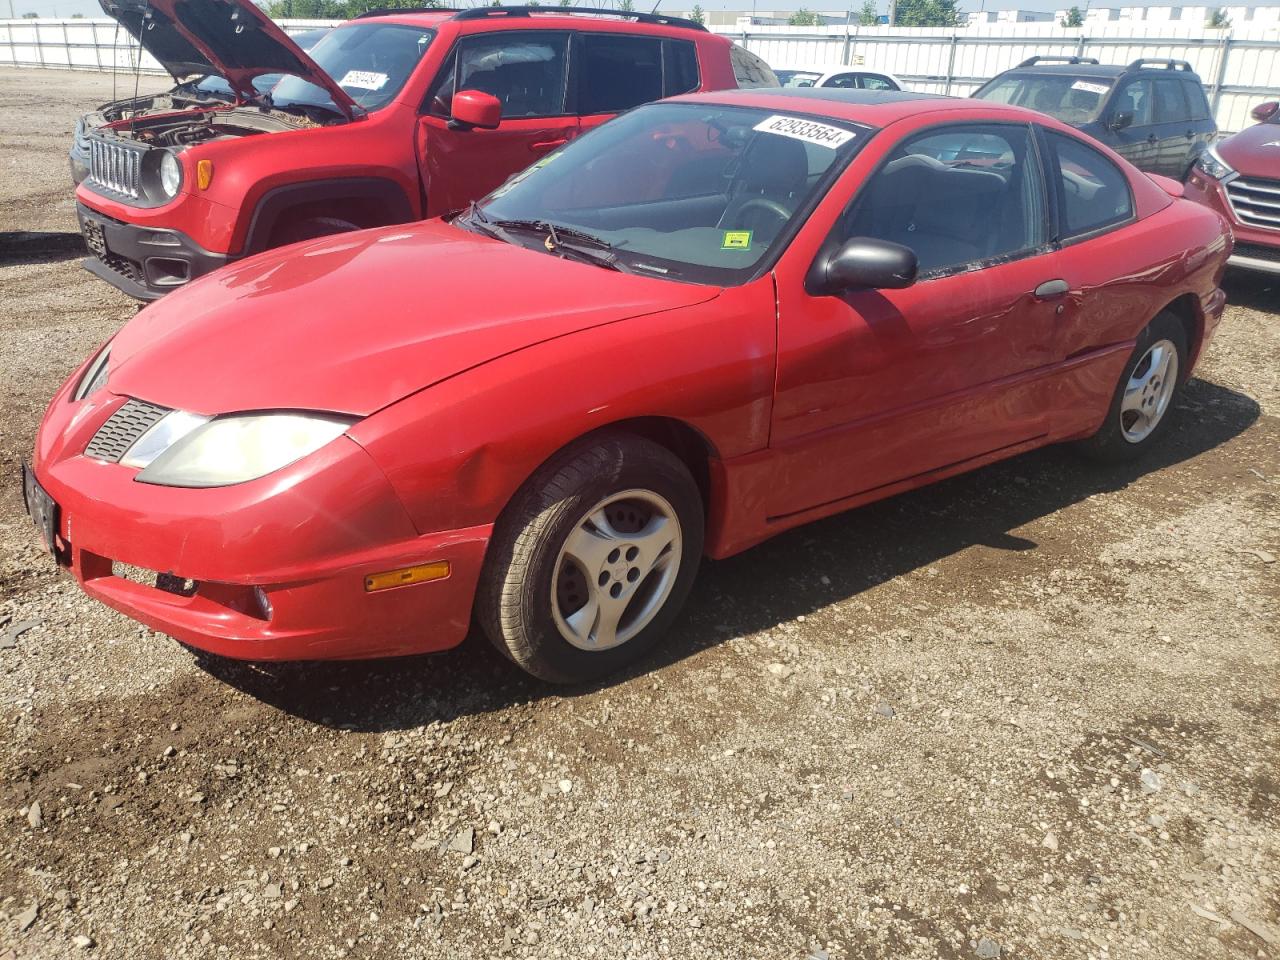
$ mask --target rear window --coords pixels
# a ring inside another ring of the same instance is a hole
[[[1023,107],[1041,112],[1073,125],[1087,124],[1097,119],[1114,81],[1105,77],[1075,76],[1059,74],[1015,74],[1001,77],[974,94],[975,98]]]
[[[1211,112],[1204,88],[1197,80],[1183,80],[1192,119],[1201,120],[1210,118]]]
[[[730,58],[738,88],[751,88],[774,87],[779,85],[778,79],[774,72],[764,60],[737,44],[732,44],[730,50]]]
[[[774,71],[780,86],[787,88],[803,88],[815,86],[823,74],[809,71],[788,69],[780,69]]]

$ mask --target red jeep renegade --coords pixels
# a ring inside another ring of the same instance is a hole
[[[221,74],[235,93],[235,102],[182,110],[142,110],[88,131],[88,171],[76,192],[81,230],[91,254],[84,267],[137,299],[151,300],[227,262],[276,246],[335,232],[415,220],[462,207],[582,132],[635,105],[679,93],[777,83],[763,61],[691,21],[658,15],[578,8],[492,7],[375,12],[339,26],[305,53],[250,0],[99,0],[105,8],[177,79],[198,74]],[[267,94],[254,87],[256,76],[285,74]]]

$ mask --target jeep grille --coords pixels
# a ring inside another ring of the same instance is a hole
[[[94,139],[89,139],[90,165],[89,180],[100,189],[134,199],[139,198],[143,150],[117,143]]]

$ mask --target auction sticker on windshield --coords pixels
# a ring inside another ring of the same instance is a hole
[[[1110,88],[1105,84],[1096,83],[1083,80],[1077,80],[1070,85],[1073,90],[1078,90],[1101,95],[1107,93]]]
[[[773,115],[758,123],[753,130],[789,137],[813,144],[826,147],[835,150],[855,137],[854,133],[834,126],[782,115]]]
[[[352,87],[374,91],[379,90],[386,84],[389,78],[387,74],[378,72],[355,70],[349,70],[339,82],[341,87]]]

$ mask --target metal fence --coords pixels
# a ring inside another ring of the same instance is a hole
[[[842,26],[814,27],[714,27],[715,32],[731,37],[774,66],[813,64],[868,64],[894,74],[915,90],[965,96],[991,77],[1033,55],[1070,55],[1094,57],[1103,63],[1125,64],[1142,57],[1188,60],[1203,81],[1221,131],[1234,131],[1250,124],[1249,110],[1260,101],[1280,98],[1280,36],[1274,26],[1249,26],[1219,30],[1171,25],[1134,23],[1067,29],[1049,23],[1009,25],[986,25],[951,29]]]
[[[1040,24],[984,25],[953,29],[840,26],[816,27],[713,27],[777,66],[810,63],[872,65],[895,74],[914,89],[965,96],[987,79],[1033,55],[1092,55],[1104,63],[1127,63],[1142,56],[1187,59],[1205,83],[1220,130],[1233,131],[1249,125],[1248,110],[1262,100],[1280,98],[1280,40],[1274,25],[1243,26],[1220,30],[1169,24],[1120,23],[1076,29]],[[0,65],[107,71],[161,73],[159,66],[145,54],[139,66],[137,44],[110,19],[25,19],[0,21]],[[285,30],[295,32],[327,25],[332,21],[281,20]]]

